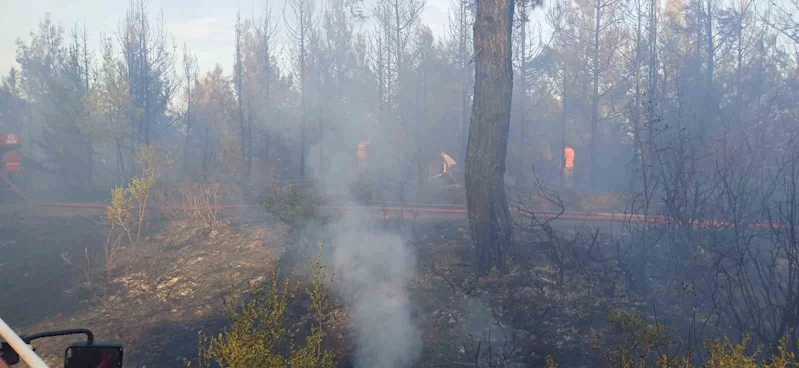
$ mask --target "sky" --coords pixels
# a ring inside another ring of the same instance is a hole
[[[210,70],[218,63],[228,72],[232,64],[235,15],[240,10],[243,18],[250,18],[254,11],[257,15],[266,5],[271,6],[274,19],[283,26],[283,13],[287,0],[148,0],[151,16],[156,17],[162,12],[167,26],[176,45],[182,50],[184,42],[197,57],[201,70]],[[87,27],[91,43],[98,51],[102,33],[108,37],[115,36],[130,0],[0,0],[0,31],[0,75],[5,75],[10,67],[15,65],[16,41],[19,37],[28,42],[30,33],[48,11],[53,19],[67,30],[78,23]],[[427,0],[421,21],[429,26],[437,37],[443,37],[449,0]],[[316,7],[321,8],[321,0]]]

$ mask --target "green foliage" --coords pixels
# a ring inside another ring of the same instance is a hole
[[[710,357],[703,367],[710,368],[757,368],[762,366],[764,368],[794,368],[799,367],[799,362],[789,350],[787,337],[781,338],[776,354],[766,359],[769,362],[758,365],[757,361],[762,348],[758,348],[752,355],[748,355],[744,352],[748,345],[748,337],[738,344],[734,344],[726,337],[721,340],[717,340],[708,344],[707,347]]]
[[[112,226],[108,239],[117,242],[116,247],[123,234],[127,235],[128,241],[132,244],[138,242],[147,219],[147,209],[158,175],[158,164],[159,152],[156,146],[150,145],[141,148],[138,155],[138,161],[142,170],[142,175],[134,177],[128,187],[117,187],[112,190],[111,201],[106,209],[106,214]]]
[[[280,282],[276,264],[272,270],[270,282],[260,288],[252,299],[243,303],[234,298],[226,303],[230,320],[230,326],[216,336],[210,336],[200,331],[197,361],[200,367],[210,367],[213,363],[230,368],[271,367],[302,368],[335,368],[334,353],[324,350],[322,343],[326,334],[324,324],[328,311],[328,293],[324,285],[325,279],[325,268],[322,261],[321,246],[316,260],[312,265],[312,289],[305,290],[309,296],[313,318],[310,334],[305,340],[304,346],[295,346],[291,340],[286,325],[286,311],[289,303],[295,299],[295,288],[288,280]],[[192,366],[192,361],[184,361],[187,368]]]
[[[678,344],[671,331],[659,323],[649,324],[640,312],[630,313],[612,309],[606,318],[611,325],[614,333],[620,335],[621,340],[616,346],[603,350],[606,366],[617,368],[690,368],[694,367],[711,368],[798,368],[799,363],[788,348],[788,340],[784,337],[780,342],[777,354],[764,358],[760,357],[762,348],[758,347],[754,353],[746,354],[749,343],[748,337],[739,343],[734,343],[727,337],[709,342],[694,349],[674,349]],[[696,355],[698,349],[703,349],[708,358],[703,362],[697,362]]]
[[[260,202],[265,209],[280,220],[291,225],[295,225],[311,218],[316,214],[316,210],[320,204],[320,200],[312,194],[301,190],[295,186],[288,186],[284,188],[278,187],[261,197]]]
[[[106,210],[107,218],[113,223],[126,224],[128,218],[131,214],[132,204],[131,205],[132,200],[128,194],[127,189],[122,187],[115,187],[111,193],[111,200]]]
[[[604,357],[612,367],[636,367],[642,364],[655,362],[654,367],[672,367],[672,359],[661,357],[661,353],[669,347],[673,334],[669,329],[658,323],[654,325],[649,324],[640,312],[628,313],[617,310],[610,310],[607,315],[607,320],[611,325],[614,332],[620,335],[622,341],[617,349],[610,349],[603,352]]]
[[[748,342],[748,338],[744,339],[740,344],[734,344],[729,338],[725,337],[721,340],[713,341],[708,344],[708,350],[711,356],[705,366],[709,368],[758,368],[755,357],[756,353],[751,356],[747,355],[745,351]]]
[[[154,145],[148,145],[140,148],[137,158],[137,162],[140,166],[142,174],[133,178],[128,187],[128,191],[134,200],[145,206],[158,176],[160,155],[160,151],[158,147]]]

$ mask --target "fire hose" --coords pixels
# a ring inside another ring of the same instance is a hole
[[[321,208],[339,212],[357,209],[372,209],[387,215],[391,213],[398,213],[411,215],[416,214],[449,215],[467,215],[467,207],[460,205],[425,204],[419,203],[377,202],[368,202],[366,203],[343,203],[321,206]],[[4,176],[4,180],[15,193],[26,202],[32,205],[43,207],[89,209],[96,209],[105,210],[108,205],[100,203],[84,203],[35,200],[29,197]],[[611,219],[620,219],[623,215],[612,213],[598,213],[594,214],[578,213],[561,213],[546,211],[540,211],[536,215],[560,218],[564,220],[607,221]],[[192,206],[175,205],[165,206],[149,206],[150,209],[163,211],[170,210],[195,211],[257,208],[257,205],[237,204],[228,204],[224,205]]]
[[[359,209],[364,209],[382,213],[385,218],[391,214],[399,214],[403,218],[420,214],[435,215],[451,215],[466,216],[468,212],[466,206],[458,205],[387,202],[367,202],[365,203],[342,203],[319,206],[324,210],[328,210],[338,213]],[[535,216],[547,221],[558,220],[580,222],[627,222],[632,223],[679,224],[677,220],[669,216],[657,215],[648,215],[612,212],[594,212],[590,213],[578,212],[538,211],[532,212],[519,209],[510,209],[514,215],[528,217]],[[3,175],[3,180],[8,184],[10,188],[29,204],[41,207],[106,210],[108,205],[101,203],[90,203],[47,201],[34,200],[29,197]],[[244,209],[258,208],[258,205],[238,204],[227,204],[223,205],[188,206],[182,205],[156,206],[149,206],[149,210],[170,211],[198,211]],[[724,227],[735,226],[727,221],[714,219],[694,219],[683,225],[695,226],[700,228],[713,227]],[[782,228],[786,225],[765,222],[747,224],[747,227],[761,229]]]
[[[382,212],[385,217],[391,213],[399,213],[403,215],[423,214],[440,215],[467,215],[466,206],[460,205],[425,204],[419,203],[377,202],[368,202],[366,203],[343,203],[321,206],[321,208],[338,212],[357,209],[370,209]],[[87,209],[94,209],[105,210],[108,205],[100,203],[85,203],[50,201],[39,201],[31,198],[4,176],[2,178],[10,188],[26,202],[32,205],[43,207]],[[549,211],[537,211],[535,215],[574,221],[611,221],[615,219],[622,219],[623,215],[616,213],[596,213],[592,214],[582,213],[561,213]],[[151,210],[174,211],[198,211],[256,208],[258,206],[243,204],[227,204],[225,205],[189,206],[180,205],[160,206],[149,206]]]

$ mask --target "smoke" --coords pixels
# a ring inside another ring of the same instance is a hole
[[[347,212],[333,227],[333,252],[332,259],[336,280],[334,284],[337,292],[343,297],[353,301],[350,326],[356,335],[355,367],[360,368],[372,367],[391,368],[408,367],[416,360],[421,348],[421,335],[411,315],[411,303],[406,284],[416,272],[416,257],[412,249],[406,246],[398,235],[379,231],[366,209],[358,208]]]
[[[364,206],[351,207],[338,219],[326,227],[325,232],[331,236],[331,254],[329,258],[334,276],[333,289],[337,295],[350,302],[351,312],[349,317],[350,329],[354,332],[356,348],[354,362],[356,368],[402,368],[411,366],[421,351],[421,333],[412,316],[412,305],[407,284],[416,273],[416,254],[398,235],[381,230],[373,214]],[[319,144],[310,148],[308,164],[310,171],[318,180],[316,189],[346,202],[353,202],[352,188],[359,178],[356,168],[357,146],[360,140],[340,138],[328,141],[321,156]],[[395,169],[391,163],[392,154],[371,152],[369,158],[369,170],[382,170],[390,172]],[[347,122],[352,125],[343,130],[350,132],[362,131],[366,125],[355,122]]]

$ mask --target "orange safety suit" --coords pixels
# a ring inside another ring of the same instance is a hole
[[[444,161],[443,166],[443,170],[442,174],[446,174],[449,173],[450,169],[451,169],[457,165],[454,159],[453,160],[450,156],[443,152],[441,152],[441,157],[442,157]]]
[[[368,165],[368,152],[370,143],[367,141],[363,141],[358,144],[357,151],[357,159],[359,168],[366,169]]]
[[[565,168],[568,169],[572,169],[574,168],[574,164],[575,152],[570,146],[566,146],[564,151],[565,159]]]

